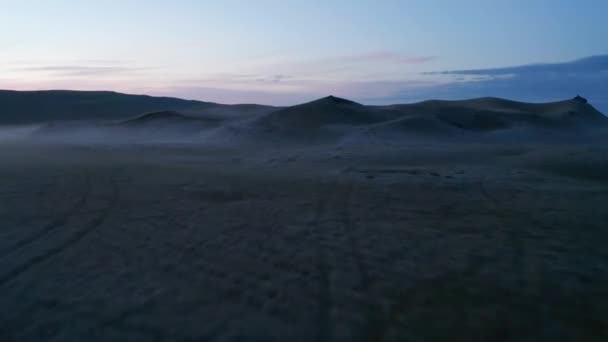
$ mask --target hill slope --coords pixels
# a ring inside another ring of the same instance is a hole
[[[12,124],[35,123],[68,120],[111,120],[128,118],[141,113],[171,110],[183,110],[195,108],[203,108],[216,105],[215,104],[197,101],[193,101],[167,97],[155,97],[143,95],[132,95],[106,91],[16,91],[0,90],[0,124]]]
[[[146,131],[152,135],[163,131],[198,132],[204,129],[215,128],[260,141],[279,139],[307,141],[339,139],[344,136],[369,132],[376,137],[424,136],[441,137],[460,137],[471,133],[498,132],[502,135],[512,135],[513,130],[523,131],[532,136],[539,136],[548,130],[574,136],[584,128],[608,127],[608,119],[580,96],[568,100],[546,103],[525,103],[490,97],[455,101],[431,100],[417,103],[382,106],[368,106],[348,100],[332,96],[285,108],[251,104],[243,105],[226,105],[173,98],[123,94],[110,92],[50,91],[0,91],[0,124],[59,123],[48,127],[55,129],[75,126],[61,123],[67,121],[76,121],[77,126],[87,125],[92,128],[121,127]],[[99,125],[94,121],[109,121],[114,123]]]
[[[203,124],[216,125],[224,121],[220,118],[205,118],[189,116],[175,111],[162,111],[156,112],[146,113],[134,118],[122,121],[118,125],[131,126],[144,126],[153,124],[156,125],[197,124]]]
[[[608,119],[587,102],[584,98],[578,96],[573,99],[555,102],[543,103],[528,103],[512,101],[498,98],[481,98],[468,100],[450,101],[434,100],[411,104],[397,105],[378,107],[382,110],[398,111],[403,116],[415,117],[414,116],[434,117],[451,126],[466,130],[479,131],[488,131],[504,129],[525,125],[545,128],[550,127],[608,123]]]
[[[307,130],[320,128],[329,125],[365,125],[380,122],[388,118],[370,107],[348,100],[332,96],[329,96],[321,99],[306,103],[277,110],[260,118],[256,124],[277,129],[290,129]]]

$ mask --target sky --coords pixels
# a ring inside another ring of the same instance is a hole
[[[281,105],[295,104],[331,94],[370,104],[408,102],[432,98],[452,98],[495,96],[531,101],[543,101],[572,97],[579,93],[608,112],[608,25],[604,23],[608,6],[606,0],[381,0],[309,0],[305,1],[275,0],[176,0],[172,1],[96,0],[0,0],[0,89],[54,89],[107,90],[170,96],[226,103],[259,103]]]

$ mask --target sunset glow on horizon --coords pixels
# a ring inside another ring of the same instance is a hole
[[[171,96],[227,103],[250,102],[281,105],[292,104],[331,94],[367,103],[405,102],[428,98],[454,98],[495,95],[525,100],[548,100],[570,96],[574,92],[584,93],[600,106],[608,106],[600,90],[608,86],[608,45],[605,41],[608,29],[603,23],[608,3],[601,1],[475,1],[330,1],[181,1],[63,1],[0,1],[3,10],[0,16],[0,88],[22,90],[49,89],[109,90]],[[553,65],[555,69],[533,69],[536,64]],[[499,75],[493,71],[498,68],[510,70]],[[530,87],[547,89],[531,94]],[[596,56],[592,64],[584,58]]]

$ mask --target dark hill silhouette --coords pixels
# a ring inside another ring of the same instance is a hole
[[[93,122],[73,120],[71,121],[56,121],[43,124],[36,130],[36,134],[49,136],[56,135],[68,136],[75,133],[84,136],[90,134],[99,138],[106,134],[109,140],[119,140],[125,138],[145,137],[147,139],[157,139],[168,138],[167,134],[176,138],[187,138],[193,133],[201,132],[207,129],[218,127],[224,120],[217,118],[196,117],[187,115],[174,111],[161,111],[157,112],[146,113],[131,119],[109,122]]]
[[[0,123],[5,124],[31,123],[72,120],[111,120],[132,117],[140,113],[169,110],[200,109],[216,105],[211,103],[166,97],[155,97],[144,95],[132,95],[106,91],[66,91],[62,90],[42,91],[16,91],[0,90]]]
[[[162,125],[189,124],[200,124],[217,125],[224,121],[220,118],[209,117],[211,118],[190,116],[174,111],[162,111],[158,112],[146,113],[140,116],[120,122],[120,125],[132,126],[149,125],[147,124]]]
[[[175,111],[160,111],[156,112],[146,113],[142,115],[132,119],[124,121],[124,123],[139,123],[152,121],[163,120],[169,120],[186,121],[192,118],[187,116],[186,116]]]
[[[306,103],[284,108],[252,104],[228,105],[166,97],[156,97],[99,91],[86,92],[78,91],[0,91],[0,124],[18,124],[75,121],[100,121],[113,122],[112,127],[120,126],[159,130],[166,125],[170,130],[181,129],[188,131],[225,125],[228,131],[234,131],[260,139],[266,139],[270,133],[306,140],[311,137],[333,138],[346,134],[353,130],[358,131],[369,129],[379,136],[388,130],[392,133],[446,135],[453,133],[507,131],[512,128],[555,129],[566,131],[581,127],[608,127],[608,119],[580,96],[568,100],[545,103],[526,103],[491,97],[455,101],[431,100],[417,103],[382,106],[368,106],[342,98],[330,96]],[[53,125],[52,127],[69,127],[64,125]],[[227,123],[239,121],[234,125]]]
[[[314,101],[298,105],[277,110],[267,115],[260,118],[257,123],[264,126],[279,129],[314,129],[329,125],[363,125],[376,123],[386,120],[387,116],[370,107],[348,100],[332,96],[328,96]]]
[[[456,101],[433,100],[410,104],[393,105],[378,107],[383,110],[398,111],[401,115],[410,117],[417,116],[435,117],[444,123],[464,130],[483,131],[499,130],[524,125],[542,127],[553,127],[590,124],[608,124],[608,119],[580,96],[569,100],[545,103],[526,103],[491,97]]]
[[[535,131],[558,129],[562,131],[574,130],[583,127],[608,127],[608,119],[580,96],[569,100],[546,103],[526,103],[490,97],[455,101],[433,100],[416,103],[384,106],[367,106],[344,99],[330,96],[318,100],[277,110],[261,117],[253,123],[258,127],[263,127],[263,132],[279,134],[291,139],[304,140],[320,138],[326,139],[337,138],[353,129],[355,133],[363,130],[354,129],[359,127],[377,137],[387,134],[393,137],[400,134],[404,136],[414,136],[457,137],[465,133],[501,131],[524,128]],[[341,127],[336,130],[320,130],[325,127]]]

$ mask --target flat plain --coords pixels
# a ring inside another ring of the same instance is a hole
[[[0,147],[0,335],[2,341],[416,341],[608,341],[608,147],[588,144],[445,144],[357,145],[280,148],[242,148],[178,145],[85,146],[3,143]]]

